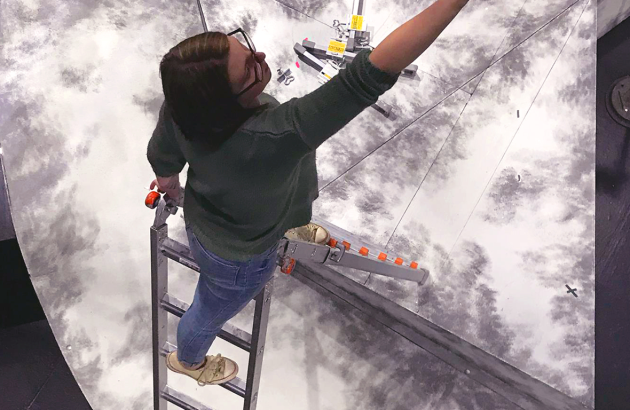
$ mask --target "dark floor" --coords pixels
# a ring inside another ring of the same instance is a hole
[[[34,291],[16,239],[0,241],[0,326],[0,395],[0,410],[7,410],[63,410],[91,410],[62,355]]]
[[[630,74],[630,18],[598,40],[597,87],[597,158],[596,245],[596,410],[630,410],[630,263],[630,164],[628,152],[630,145],[630,132],[612,120],[606,111],[604,99],[613,81],[622,76]],[[36,409],[49,410],[81,410],[90,408],[64,360],[33,289],[16,240],[0,240],[0,360],[0,410]]]
[[[597,181],[596,214],[596,299],[595,320],[596,348],[595,373],[596,409],[630,409],[630,275],[630,172],[629,149],[630,141],[630,130],[616,123],[607,112],[605,98],[613,82],[620,77],[630,75],[630,18],[598,40],[597,87],[597,110],[596,177]]]

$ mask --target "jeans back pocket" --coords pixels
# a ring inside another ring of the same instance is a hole
[[[233,287],[237,285],[237,280],[242,263],[229,261],[218,256],[206,249],[198,240],[190,228],[187,229],[190,248],[194,258],[201,270],[201,274],[205,275],[211,281],[221,285]]]
[[[257,257],[245,268],[246,272],[243,276],[244,281],[244,285],[251,286],[257,286],[268,280],[273,274],[277,265],[277,255],[278,247],[276,246]]]

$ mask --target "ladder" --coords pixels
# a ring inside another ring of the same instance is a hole
[[[167,341],[167,322],[169,313],[180,318],[190,306],[168,293],[168,258],[198,272],[200,268],[194,260],[188,246],[168,237],[167,217],[177,214],[178,207],[183,207],[184,189],[180,187],[180,199],[176,200],[153,190],[146,196],[145,205],[151,209],[156,209],[154,222],[150,229],[151,268],[153,377],[153,388],[154,410],[166,410],[168,401],[185,410],[213,410],[167,385],[167,369],[164,356],[178,348]],[[424,286],[429,277],[429,272],[414,262],[407,266],[401,258],[390,258],[382,251],[375,252],[376,248],[333,225],[313,218],[313,222],[323,225],[332,234],[328,244],[322,245],[284,238],[280,240],[277,263],[284,274],[291,275],[297,260],[339,266],[344,266],[404,280],[414,281]],[[224,325],[218,337],[248,352],[249,358],[247,377],[245,381],[238,377],[220,386],[244,398],[243,410],[255,410],[257,403],[273,283],[272,278],[255,298],[255,311],[251,334],[228,323]]]

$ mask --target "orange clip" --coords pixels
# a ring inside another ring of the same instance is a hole
[[[364,256],[367,256],[369,254],[369,250],[365,247],[362,247],[359,252],[361,254]]]
[[[295,259],[290,259],[290,261],[288,264],[284,263],[281,269],[281,272],[286,273],[284,274],[290,275],[292,272],[294,268],[296,263]]]

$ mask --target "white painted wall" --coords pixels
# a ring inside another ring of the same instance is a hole
[[[630,0],[598,0],[597,21],[598,38],[600,38],[626,19],[630,16]]]

